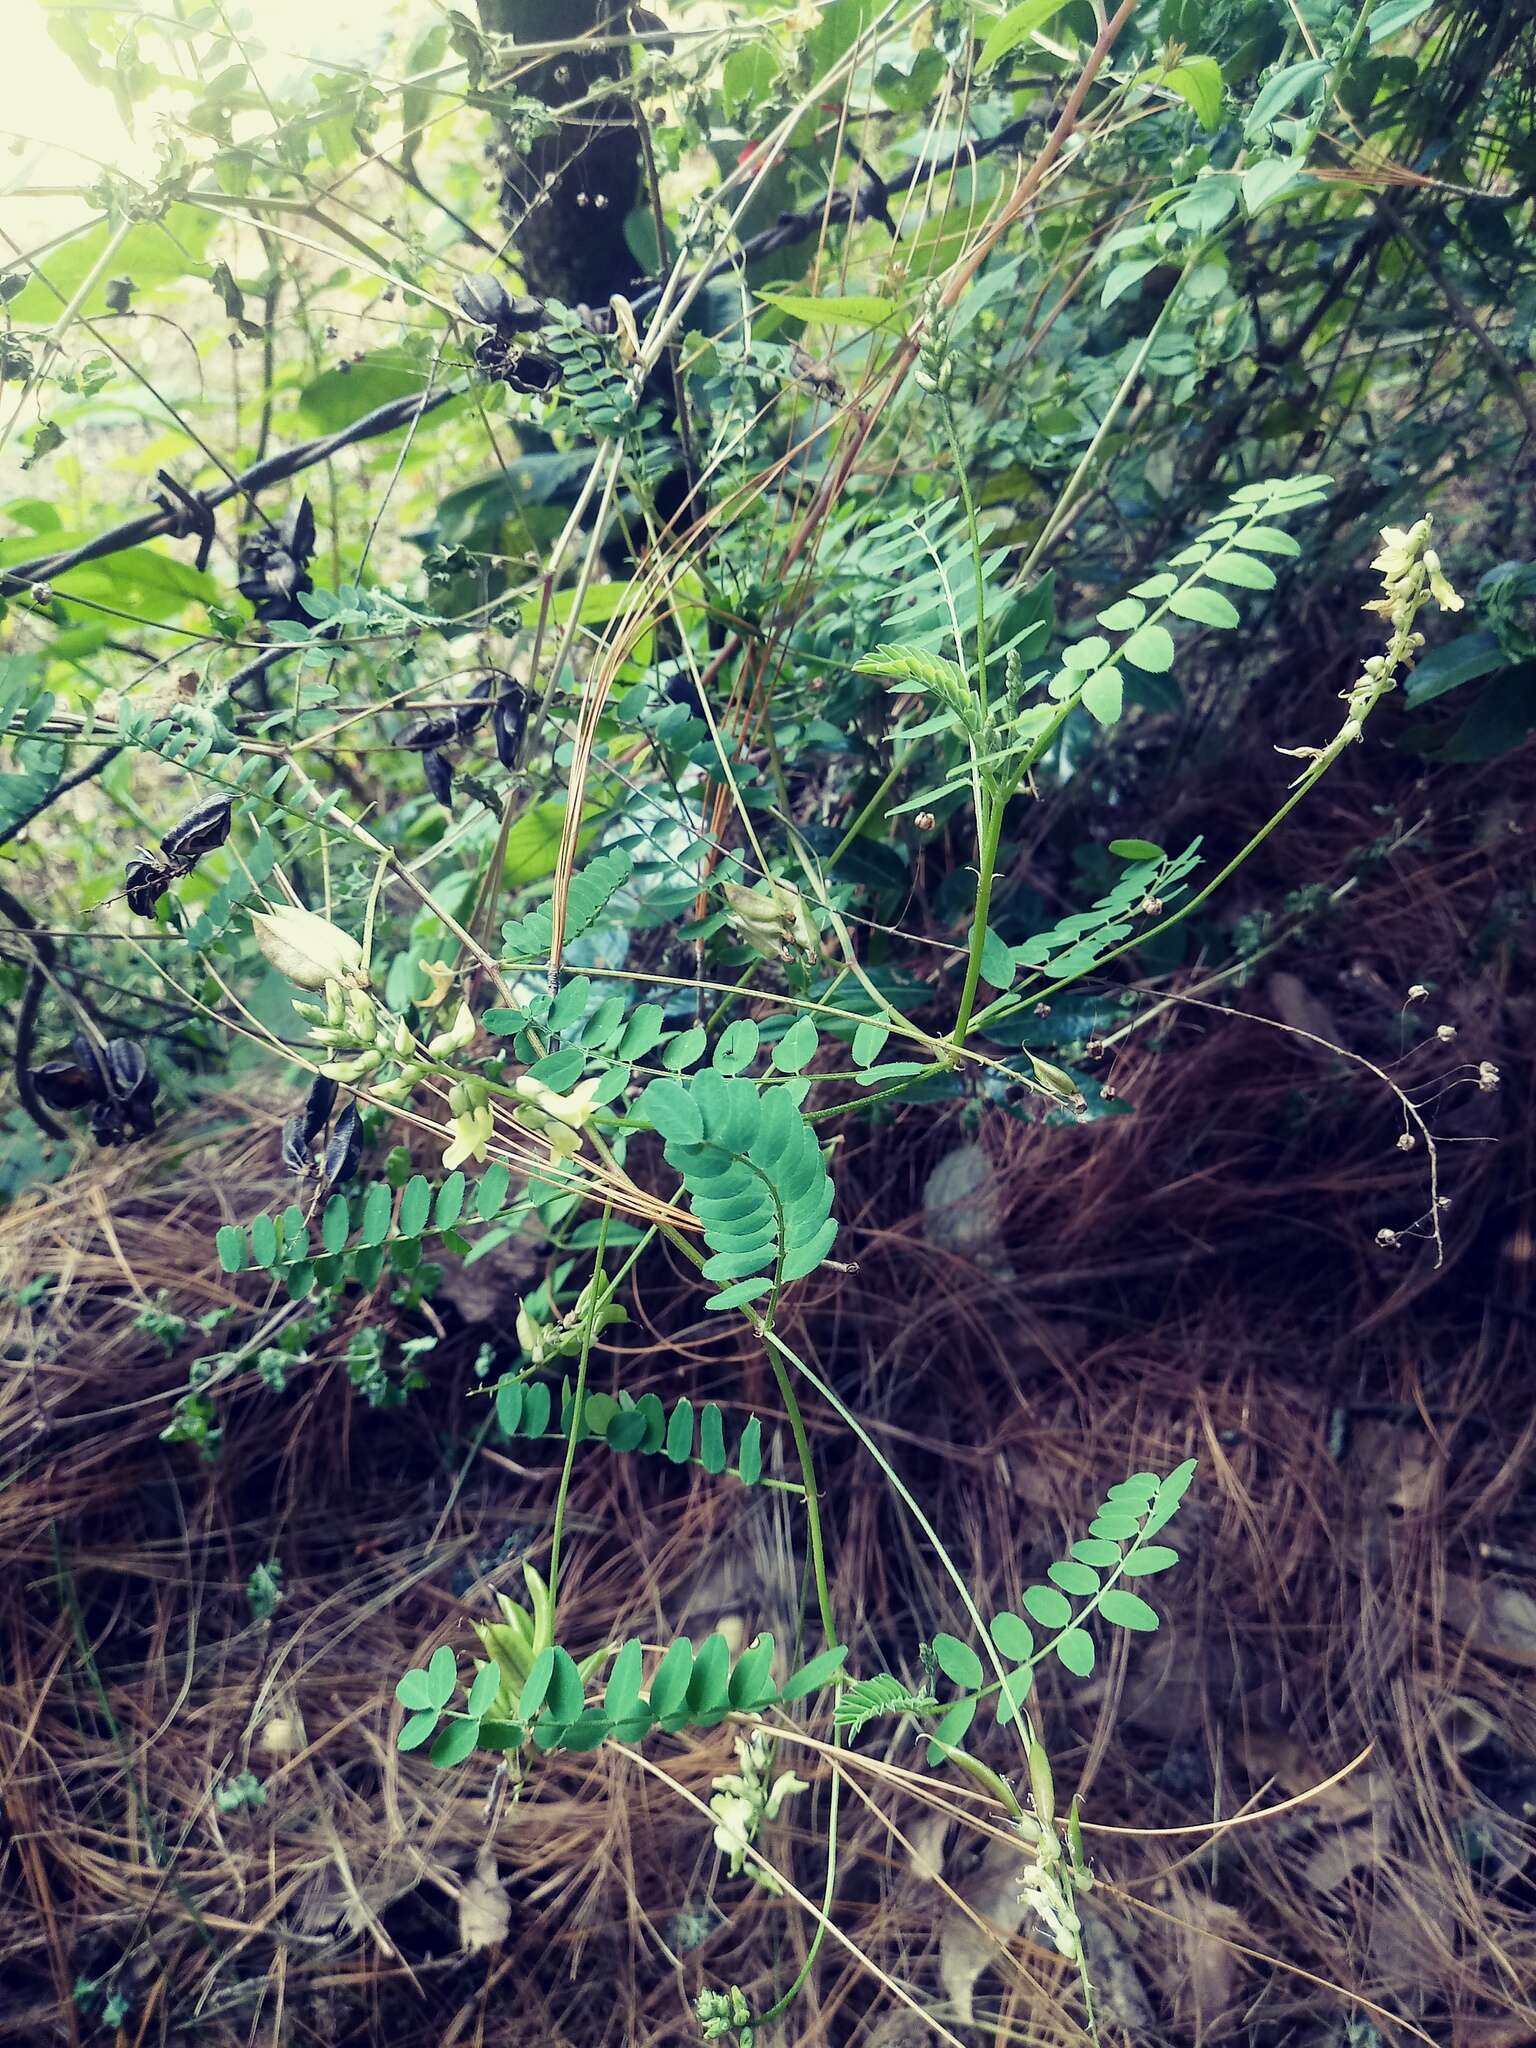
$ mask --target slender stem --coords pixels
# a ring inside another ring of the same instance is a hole
[[[963,449],[953,409],[947,394],[940,394],[940,413],[957,471],[958,481],[966,516],[969,542],[972,556],[976,590],[975,640],[976,644],[976,689],[984,713],[987,707],[987,646],[985,600],[985,566],[974,499]],[[964,648],[959,651],[963,662]]]
[[[951,1040],[955,1053],[963,1049],[974,1006],[981,969],[981,957],[987,934],[987,925],[998,850],[1006,805],[1000,797],[989,797],[987,814],[984,818],[979,853],[979,876],[967,971]]]
[[[603,1260],[612,1212],[612,1203],[605,1203],[601,1220],[589,1302],[583,1319],[582,1342],[566,1440],[564,1461],[552,1516],[550,1554],[547,1578],[551,1607],[551,1627],[558,1612],[558,1581],[565,1516],[579,1434],[592,1344],[606,1294],[603,1271]]]

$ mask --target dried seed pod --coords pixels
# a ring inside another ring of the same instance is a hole
[[[220,797],[212,799],[197,807],[164,835],[161,841],[161,849],[169,859],[189,868],[204,855],[223,845],[229,836],[232,817],[232,798]]]
[[[339,1116],[324,1155],[322,1171],[325,1181],[333,1187],[342,1186],[355,1175],[361,1157],[363,1132],[359,1114],[355,1101],[347,1104]]]
[[[103,1146],[112,1147],[122,1143],[125,1135],[122,1108],[117,1103],[109,1100],[97,1103],[91,1113],[90,1125],[93,1137]]]
[[[449,743],[458,736],[459,728],[457,714],[448,714],[420,722],[401,737],[400,746],[415,749],[438,748]]]
[[[47,1107],[64,1112],[84,1108],[97,1099],[98,1081],[96,1074],[71,1059],[53,1059],[33,1070],[32,1079],[37,1094]]]
[[[503,378],[514,389],[529,394],[543,394],[552,390],[560,383],[563,373],[562,365],[553,357],[531,349],[515,348],[508,351]]]
[[[510,771],[516,768],[524,737],[530,705],[529,693],[517,682],[508,682],[496,701],[493,714],[493,729],[498,759],[502,767]]]
[[[248,536],[240,551],[237,590],[254,605],[258,619],[268,620],[294,616],[298,610],[297,599],[313,587],[306,565],[314,551],[316,532],[313,510],[306,494],[289,517],[276,526]]]
[[[285,1121],[282,1129],[281,1156],[284,1167],[293,1176],[302,1177],[308,1172],[311,1164],[309,1141],[305,1134],[303,1115],[294,1115]]]
[[[109,1085],[114,1095],[121,1100],[127,1100],[148,1087],[151,1096],[156,1092],[142,1048],[134,1041],[119,1038],[109,1042],[106,1049],[105,1063]]]
[[[457,737],[466,738],[476,730],[492,707],[491,700],[498,679],[492,674],[478,680],[468,693],[465,702],[452,714]]]
[[[477,324],[507,333],[530,330],[542,325],[546,314],[542,303],[531,297],[509,294],[501,282],[489,273],[477,273],[457,281],[454,290],[455,300],[467,317]]]
[[[110,1094],[109,1084],[101,1053],[91,1039],[83,1032],[77,1032],[71,1040],[71,1051],[75,1062],[91,1079],[91,1100],[106,1100]]]
[[[453,772],[447,758],[439,751],[429,748],[422,755],[423,772],[430,792],[445,809],[451,809]]]
[[[299,1122],[305,1146],[313,1142],[329,1120],[337,1092],[337,1082],[322,1073],[318,1073],[311,1084]]]
[[[140,848],[135,857],[128,862],[125,873],[125,896],[131,914],[143,917],[152,916],[156,905],[174,878],[174,870]]]

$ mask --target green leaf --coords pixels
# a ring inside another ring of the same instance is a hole
[[[1034,1637],[1027,1623],[1013,1611],[1003,1610],[993,1617],[990,1627],[990,1633],[1001,1656],[1016,1663],[1027,1663],[1033,1658],[1035,1651]]]
[[[1158,265],[1158,257],[1126,259],[1114,265],[1109,272],[1101,293],[1101,309],[1107,309],[1127,293]]]
[[[1111,841],[1106,849],[1114,857],[1135,862],[1160,859],[1164,858],[1163,849],[1148,841],[1134,838],[1124,838]]]
[[[263,1213],[254,1220],[250,1228],[252,1254],[256,1264],[263,1269],[270,1268],[276,1260],[278,1251],[278,1239],[276,1223],[270,1215]]]
[[[437,1709],[431,1708],[412,1714],[402,1725],[397,1738],[397,1748],[402,1751],[409,1751],[420,1747],[436,1730],[440,1717]]]
[[[984,40],[977,67],[984,72],[1046,25],[1067,4],[1067,0],[1021,0],[994,24]]]
[[[1508,659],[1494,633],[1480,631],[1462,636],[1421,656],[1405,681],[1404,692],[1407,703],[1414,706],[1429,702],[1468,681],[1477,679],[1505,665]]]
[[[1301,178],[1288,159],[1271,156],[1261,159],[1247,168],[1242,175],[1243,203],[1251,218],[1299,184]]]
[[[631,1714],[639,1702],[643,1660],[642,1646],[638,1639],[631,1638],[624,1643],[614,1661],[604,1694],[603,1709],[610,1721],[622,1721]]]
[[[737,1469],[739,1477],[744,1484],[755,1484],[762,1474],[762,1454],[761,1450],[762,1426],[760,1419],[755,1415],[750,1417],[744,1428],[738,1449]]]
[[[1096,615],[1096,622],[1110,631],[1131,631],[1140,625],[1146,614],[1146,605],[1137,598],[1127,597],[1119,600]]]
[[[952,1682],[964,1688],[975,1688],[982,1685],[984,1678],[984,1668],[978,1655],[970,1646],[952,1635],[941,1632],[935,1636],[931,1647],[939,1667]]]
[[[1027,1612],[1044,1628],[1055,1630],[1066,1627],[1071,1619],[1071,1606],[1065,1596],[1053,1586],[1033,1585],[1025,1589],[1022,1598]]]
[[[1119,719],[1123,706],[1123,682],[1119,669],[1107,667],[1088,677],[1081,687],[1081,703],[1102,726],[1109,726]]]
[[[755,1020],[745,1018],[734,1021],[722,1035],[715,1048],[712,1064],[716,1071],[728,1074],[737,1074],[751,1065],[758,1052],[761,1035],[760,1027]]]
[[[1168,601],[1168,609],[1176,615],[1193,622],[1221,629],[1232,629],[1240,624],[1240,615],[1231,602],[1219,593],[1201,585],[1193,585],[1178,591]]]
[[[488,1221],[499,1213],[504,1205],[510,1181],[510,1171],[503,1163],[493,1161],[481,1175],[476,1189],[476,1214],[481,1221]]]
[[[1083,1629],[1071,1628],[1058,1637],[1054,1645],[1055,1652],[1062,1665],[1075,1676],[1086,1677],[1092,1673],[1095,1660],[1095,1648],[1093,1638]]]
[[[583,1681],[575,1663],[567,1651],[557,1644],[552,1649],[552,1663],[546,1704],[551,1717],[556,1723],[567,1724],[575,1722],[581,1714],[584,1703]]]
[[[1124,1512],[1106,1513],[1099,1514],[1090,1525],[1090,1535],[1118,1542],[1133,1537],[1138,1533],[1139,1519],[1136,1515]]]
[[[890,1035],[889,1027],[883,1024],[861,1023],[855,1030],[852,1043],[852,1056],[855,1066],[862,1068],[872,1065],[878,1058]]]
[[[1058,1586],[1067,1593],[1080,1596],[1088,1596],[1098,1592],[1100,1583],[1097,1572],[1088,1564],[1072,1561],[1061,1561],[1048,1566],[1048,1576]]]
[[[1262,591],[1273,589],[1277,579],[1266,563],[1234,551],[1211,557],[1205,566],[1204,574],[1209,578],[1232,586]]]
[[[1145,1545],[1128,1554],[1122,1567],[1122,1575],[1129,1578],[1149,1576],[1167,1569],[1178,1562],[1178,1553],[1169,1546]]]
[[[679,1638],[668,1647],[653,1677],[648,1698],[650,1709],[658,1720],[666,1720],[680,1708],[687,1694],[693,1663],[692,1644],[685,1638]]]
[[[1108,1540],[1090,1537],[1078,1540],[1071,1547],[1072,1556],[1085,1564],[1103,1568],[1112,1568],[1120,1563],[1122,1554],[1119,1545]]]
[[[452,1696],[457,1678],[456,1660],[453,1650],[447,1645],[441,1645],[434,1653],[426,1668],[427,1692],[432,1704],[439,1708],[444,1707]]]
[[[696,1654],[687,1689],[686,1702],[690,1716],[708,1716],[729,1705],[729,1645],[724,1635],[717,1632],[710,1635]]]
[[[1160,82],[1162,86],[1178,95],[1190,106],[1206,129],[1213,131],[1220,127],[1222,118],[1223,80],[1220,66],[1214,58],[1204,55],[1190,55],[1164,74]]]
[[[822,326],[851,326],[864,329],[877,329],[901,318],[900,308],[892,302],[867,294],[813,296],[763,289],[758,292],[759,297],[787,317]]]
[[[480,1663],[468,1694],[466,1708],[468,1715],[477,1720],[490,1710],[500,1689],[502,1673],[494,1662]]]
[[[1119,657],[1144,671],[1156,674],[1165,673],[1172,668],[1175,655],[1174,643],[1167,629],[1159,624],[1147,624],[1142,627],[1125,642],[1119,651]]]
[[[367,354],[359,361],[322,372],[301,391],[297,408],[308,431],[328,434],[348,425],[379,405],[425,392],[428,366],[403,348],[385,348]]]
[[[802,1015],[792,1024],[775,1045],[771,1055],[771,1065],[780,1072],[798,1073],[806,1066],[816,1051],[818,1036],[815,1024],[811,1017]]]
[[[704,1407],[700,1420],[700,1461],[708,1474],[717,1475],[724,1472],[727,1460],[724,1439],[722,1414],[717,1404],[710,1402]]]
[[[982,976],[988,984],[1000,992],[1004,992],[1011,986],[1017,972],[1010,948],[989,926],[984,932],[980,966]]]
[[[244,1270],[247,1260],[247,1237],[244,1229],[233,1225],[220,1226],[216,1234],[216,1249],[222,1270],[232,1275]]]
[[[466,1184],[464,1174],[456,1169],[444,1181],[438,1190],[433,1211],[433,1227],[439,1231],[451,1229],[459,1221],[464,1205]]]
[[[398,1682],[395,1691],[395,1697],[399,1704],[411,1711],[436,1710],[435,1689],[425,1669],[413,1668],[405,1673]]]
[[[820,1653],[787,1680],[780,1693],[782,1702],[791,1702],[819,1689],[829,1683],[840,1670],[848,1654],[847,1645],[838,1645]]]
[[[955,1702],[941,1718],[927,1746],[927,1759],[931,1767],[945,1760],[943,1744],[956,1749],[963,1741],[975,1718],[979,1702],[974,1694]]]
[[[350,1232],[350,1208],[345,1194],[337,1193],[330,1198],[323,1213],[321,1227],[321,1239],[325,1250],[333,1255],[342,1252]]]
[[[1159,1625],[1159,1618],[1154,1609],[1138,1595],[1114,1587],[1102,1593],[1099,1603],[1099,1611],[1106,1621],[1131,1630],[1147,1632],[1155,1630]]]
[[[480,1727],[478,1719],[455,1718],[446,1725],[429,1752],[429,1760],[436,1768],[449,1768],[463,1761],[474,1749],[479,1739]]]
[[[691,1401],[686,1397],[681,1397],[669,1418],[665,1442],[665,1454],[670,1461],[677,1464],[685,1463],[691,1458],[694,1439],[694,1413]]]
[[[525,1723],[530,1722],[540,1711],[548,1694],[555,1667],[554,1649],[546,1646],[534,1659],[523,1686],[518,1705],[518,1717]]]
[[[732,1708],[755,1708],[775,1693],[770,1674],[776,1639],[769,1632],[757,1636],[751,1647],[742,1654],[730,1675],[728,1695]]]
[[[393,1192],[386,1183],[378,1182],[370,1188],[363,1206],[360,1236],[365,1247],[381,1244],[389,1233],[393,1210]]]
[[[1289,534],[1282,529],[1258,525],[1243,527],[1239,537],[1242,548],[1251,552],[1266,553],[1289,558],[1299,557],[1302,552],[1300,544]]]
[[[702,1026],[695,1025],[672,1039],[662,1051],[662,1063],[672,1072],[683,1071],[695,1064],[707,1047],[707,1034]]]

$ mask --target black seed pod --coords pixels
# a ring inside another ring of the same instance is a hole
[[[476,324],[509,333],[534,329],[542,324],[545,316],[544,308],[538,300],[525,296],[509,294],[499,280],[488,273],[478,273],[456,282],[454,296],[462,311]]]
[[[423,772],[430,792],[445,809],[451,809],[453,772],[448,760],[441,752],[428,748],[422,755]]]
[[[97,1099],[97,1078],[93,1071],[82,1067],[73,1060],[61,1058],[49,1061],[32,1071],[32,1079],[37,1094],[47,1107],[63,1111],[82,1109]]]
[[[77,1032],[71,1040],[71,1050],[75,1063],[91,1080],[90,1100],[107,1100],[111,1092],[102,1057],[92,1040],[83,1032]]]
[[[502,767],[510,771],[516,768],[524,737],[529,709],[529,694],[519,683],[508,682],[496,701],[493,716],[493,729],[498,759]]]
[[[360,1117],[355,1102],[349,1102],[339,1116],[324,1155],[323,1174],[327,1183],[334,1187],[343,1185],[355,1175],[361,1157],[363,1133]]]
[[[457,737],[466,738],[477,729],[491,709],[491,699],[497,679],[494,675],[480,678],[469,692],[465,701],[453,714]]]
[[[336,1098],[337,1083],[324,1074],[316,1074],[308,1093],[303,1112],[299,1119],[303,1140],[306,1146],[317,1137],[329,1119]]]
[[[563,373],[562,366],[555,358],[531,349],[516,348],[509,351],[503,373],[505,381],[514,389],[525,393],[542,394],[552,390],[560,383]]]
[[[285,1121],[282,1129],[281,1156],[284,1167],[292,1176],[301,1177],[308,1171],[310,1164],[309,1140],[305,1136],[303,1115],[294,1115]]]
[[[114,1039],[107,1044],[105,1061],[110,1089],[120,1100],[127,1100],[148,1087],[151,1097],[156,1092],[142,1048],[135,1042],[125,1039]]]
[[[190,866],[203,856],[224,844],[230,832],[232,815],[232,799],[225,797],[212,799],[196,808],[165,834],[161,841],[161,849],[171,861]]]
[[[418,749],[439,748],[457,738],[459,730],[457,714],[451,713],[422,721],[401,736],[400,744],[404,747]]]
[[[174,878],[173,870],[142,850],[127,863],[125,874],[125,896],[131,914],[143,917],[152,916],[156,905]]]

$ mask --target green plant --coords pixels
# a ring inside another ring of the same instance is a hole
[[[1497,718],[1404,740],[1470,752],[1527,729],[1504,699],[1530,682],[1529,574],[1511,560],[1481,578],[1474,633],[1423,651],[1425,608],[1461,609],[1431,545],[1431,494],[1525,444],[1532,289],[1518,11],[1387,0],[1367,8],[898,5],[745,10],[662,49],[653,32],[573,19],[570,59],[642,115],[593,189],[563,157],[565,123],[518,59],[517,5],[434,21],[372,75],[314,75],[279,101],[223,21],[110,6],[57,12],[61,41],[126,104],[174,72],[189,103],[142,178],[104,172],[80,197],[89,219],[0,278],[29,484],[5,509],[0,802],[19,1129],[135,1144],[244,1059],[285,1080],[271,1135],[292,1194],[217,1225],[213,1248],[231,1300],[162,1433],[215,1457],[229,1401],[276,1397],[322,1362],[386,1423],[445,1355],[433,1306],[446,1266],[525,1244],[542,1271],[476,1362],[479,1426],[549,1477],[554,1497],[519,1603],[500,1590],[467,1683],[451,1643],[399,1679],[400,1745],[444,1769],[744,1722],[726,1800],[732,1869],[774,1883],[761,1840],[789,1774],[768,1769],[768,1714],[824,1694],[837,1748],[886,1715],[931,1723],[927,1759],[971,1771],[1031,1846],[1031,1905],[1092,1999],[1075,1902],[1090,1876],[1025,1701],[1038,1680],[1092,1670],[1097,1629],[1157,1625],[1135,1582],[1174,1561],[1157,1535],[1194,1469],[1132,1475],[1014,1611],[984,1619],[907,1482],[817,1365],[817,1312],[852,1274],[860,1224],[839,1210],[837,1142],[852,1125],[888,1138],[896,1112],[1081,1122],[1120,1109],[1083,1063],[1173,969],[1189,932],[1230,980],[1340,899],[1339,877],[1307,875],[1229,931],[1221,889],[1345,755],[1395,685],[1417,710],[1486,677]],[[563,1644],[561,1563],[578,1450],[600,1439],[651,1490],[695,1471],[784,1492],[807,1568],[794,1657],[776,1679],[774,1639]],[[1160,846],[1141,740],[1214,744],[1302,715],[1273,685],[1317,591],[1328,608],[1381,528],[1381,644],[1361,653],[1341,722],[1228,851]],[[918,1679],[844,1673],[848,1636],[803,1398],[850,1430],[948,1573],[971,1626],[934,1634]],[[769,1369],[776,1417],[625,1378],[626,1291],[662,1256],[700,1275],[700,1306]],[[172,439],[153,509],[126,517],[77,458],[132,390]],[[705,2035],[742,2040],[787,2009],[818,1959],[827,1905],[802,1970],[763,2016],[734,1988],[700,1995]],[[470,122],[541,203],[497,223],[461,139]],[[965,1744],[986,1700],[1015,1743],[1034,1809]],[[141,344],[150,316],[190,322],[197,381]],[[157,1298],[136,1327],[171,1352],[197,1324]],[[1107,824],[1077,845],[1063,820],[1087,783]],[[840,236],[838,289],[788,252]],[[284,1597],[275,1560],[246,1585],[257,1622]],[[834,1898],[839,1775],[834,1756],[823,1900]],[[519,274],[471,267],[474,246],[511,248]],[[337,359],[331,307],[361,345]]]

